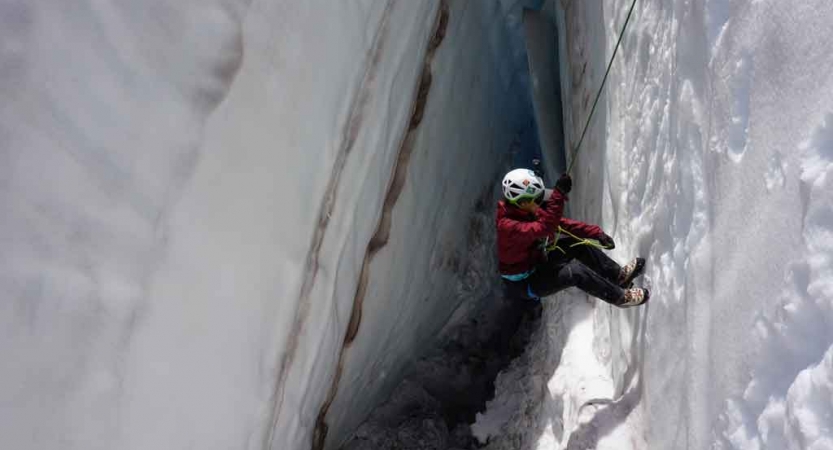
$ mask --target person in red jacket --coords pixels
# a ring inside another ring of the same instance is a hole
[[[498,203],[496,218],[499,267],[508,295],[513,298],[539,299],[569,287],[577,287],[589,294],[619,307],[635,306],[645,303],[649,297],[648,289],[631,287],[633,280],[644,271],[645,259],[636,258],[622,268],[599,248],[613,249],[616,243],[600,227],[563,217],[564,204],[572,187],[572,180],[568,174],[561,175],[553,190],[545,189],[542,179],[531,170],[515,168],[502,179],[504,199]]]

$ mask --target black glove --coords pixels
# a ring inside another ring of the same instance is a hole
[[[572,187],[572,180],[569,174],[565,173],[558,179],[555,186],[561,193],[566,195],[571,191]]]
[[[606,234],[602,234],[602,236],[597,239],[599,243],[607,249],[614,249],[615,247],[615,243],[612,237],[611,237]]]

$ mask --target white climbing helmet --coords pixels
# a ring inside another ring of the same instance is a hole
[[[507,173],[503,179],[502,185],[504,197],[510,202],[514,204],[523,199],[536,199],[544,193],[544,187],[543,180],[535,174],[532,170],[524,169],[516,169]]]

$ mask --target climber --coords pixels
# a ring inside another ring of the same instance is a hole
[[[504,199],[499,202],[496,217],[499,267],[508,295],[513,298],[536,300],[569,287],[577,287],[589,294],[619,307],[629,307],[646,303],[650,295],[648,289],[632,287],[632,281],[644,271],[645,259],[636,258],[622,268],[599,249],[611,249],[615,247],[613,239],[596,226],[563,217],[564,204],[572,187],[572,178],[566,173],[559,178],[553,190],[545,189],[543,181],[535,172],[525,169],[515,169],[506,174],[502,182]]]

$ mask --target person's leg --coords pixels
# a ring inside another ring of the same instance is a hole
[[[577,260],[573,260],[557,267],[549,267],[550,270],[539,270],[530,277],[530,287],[536,296],[543,297],[549,295],[569,287],[576,287],[591,295],[614,305],[620,305],[624,297],[624,290],[614,282]]]
[[[566,259],[578,259],[586,266],[614,283],[618,284],[621,271],[621,266],[609,257],[601,250],[595,247],[589,245],[581,244],[573,246],[577,241],[570,237],[559,239],[559,246],[564,252],[557,250],[553,251],[560,257]]]
[[[519,303],[535,302],[539,300],[538,296],[534,295],[529,289],[529,283],[527,280],[515,281],[504,280],[503,279],[504,293],[504,297],[515,300]]]
[[[542,311],[542,307],[540,298],[530,295],[529,285],[526,280],[516,282],[503,280],[504,288],[504,298],[506,307],[501,314],[501,322],[500,331],[498,334],[498,345],[506,346],[501,348],[508,349],[512,339],[526,316],[533,320],[540,318]]]

